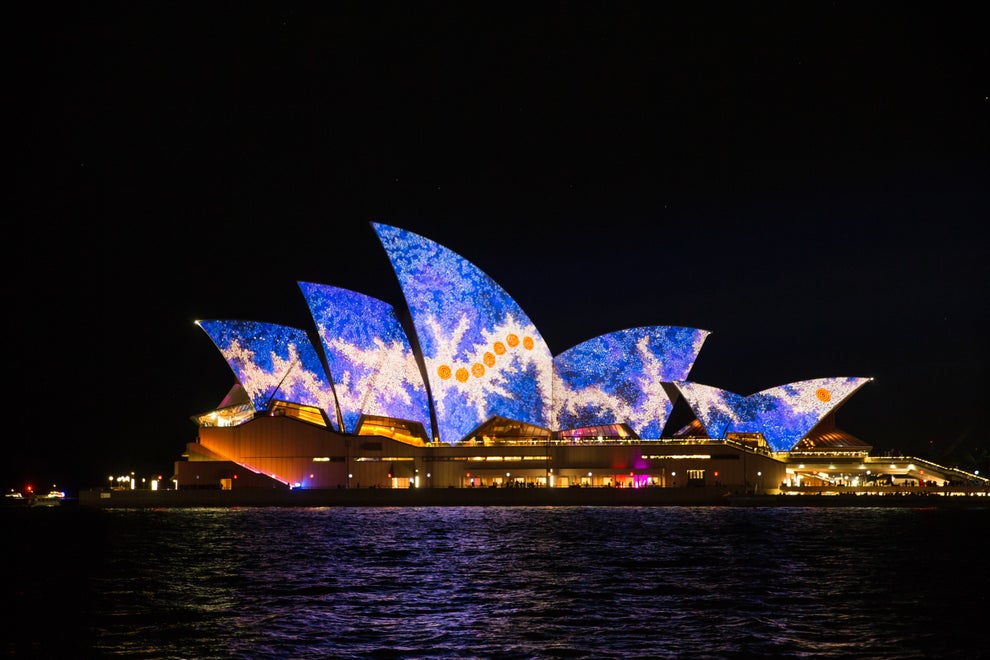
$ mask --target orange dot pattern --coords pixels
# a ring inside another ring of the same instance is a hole
[[[477,362],[472,365],[469,373],[468,368],[460,367],[453,371],[451,366],[444,364],[439,366],[437,373],[442,380],[449,380],[452,375],[460,382],[466,382],[472,374],[476,378],[480,378],[486,373],[486,367],[491,368],[495,366],[497,360],[496,355],[504,355],[507,351],[506,345],[499,341],[495,341],[492,345],[492,352],[485,352],[482,358],[483,363]],[[515,334],[511,333],[506,336],[505,341],[509,347],[516,348],[520,343],[520,338]],[[527,350],[532,350],[536,344],[530,336],[525,336],[521,342],[523,347]]]
[[[816,396],[820,401],[825,402],[829,402],[831,399],[831,394],[827,389],[823,388],[816,389]]]

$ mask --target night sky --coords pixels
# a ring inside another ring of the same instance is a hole
[[[270,4],[82,3],[71,11],[23,16],[16,23],[11,135],[16,210],[7,248],[8,349],[15,365],[7,384],[8,420],[0,487],[101,486],[110,474],[168,475],[197,429],[189,417],[214,409],[235,381],[232,372],[195,319],[249,319],[310,328],[312,321],[296,282],[316,282],[352,289],[402,307],[403,296],[371,221],[412,230],[461,254],[496,280],[530,316],[555,354],[602,333],[641,325],[682,325],[712,331],[689,378],[744,395],[804,378],[873,376],[837,413],[837,425],[883,452],[891,450],[990,471],[986,373],[990,54],[975,7],[905,3],[703,3],[598,5],[534,4],[524,12],[483,13],[471,2],[458,11],[405,3]]]

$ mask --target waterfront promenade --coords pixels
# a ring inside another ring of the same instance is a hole
[[[891,507],[990,507],[990,488],[894,488],[874,489],[868,493],[847,489],[806,489],[785,492],[776,490],[756,494],[734,491],[725,487],[700,487],[627,489],[617,488],[510,488],[330,489],[326,490],[308,489],[160,490],[123,490],[95,489],[80,491],[79,505],[94,508],[256,507],[316,507],[339,506],[387,507],[478,506],[832,506]]]

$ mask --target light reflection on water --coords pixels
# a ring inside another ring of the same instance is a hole
[[[990,521],[989,510],[949,511],[897,509],[512,507],[224,509],[71,512],[89,547],[67,583],[82,613],[72,630],[74,650],[114,657],[179,658],[476,657],[480,658],[609,657],[971,657],[984,650],[981,623],[988,609],[984,534]],[[32,637],[4,650],[43,649],[54,643]]]

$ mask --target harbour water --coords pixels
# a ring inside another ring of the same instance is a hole
[[[2,587],[8,608],[1,651],[15,657],[216,658],[972,658],[986,656],[990,582],[986,536],[990,528],[990,509],[739,507],[588,507],[394,507],[111,509],[64,507],[0,510],[4,533]]]

